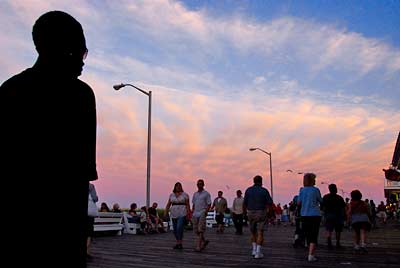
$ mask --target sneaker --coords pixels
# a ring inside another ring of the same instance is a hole
[[[256,254],[256,250],[252,250],[252,256],[254,257]]]
[[[255,259],[260,259],[264,257],[263,253],[259,252],[260,253],[256,253],[254,256]]]
[[[368,253],[368,251],[366,247],[365,246],[361,246],[360,248],[361,252],[366,253]]]
[[[317,261],[317,258],[315,256],[311,255],[310,256],[309,254],[308,259],[309,262],[313,262]]]

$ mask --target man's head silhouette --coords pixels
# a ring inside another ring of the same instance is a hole
[[[81,24],[74,18],[70,15],[61,11],[51,11],[44,14],[38,18],[33,27],[32,34],[34,43],[39,54],[39,62],[45,66],[58,67],[57,70],[61,70],[65,75],[71,75],[76,77],[80,75],[84,64],[83,61],[87,53],[85,38]]]

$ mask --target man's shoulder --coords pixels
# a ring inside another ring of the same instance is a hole
[[[251,191],[255,188],[255,185],[253,185],[249,187],[246,189],[246,192]]]
[[[3,89],[14,88],[27,83],[28,82],[29,82],[32,76],[31,73],[32,73],[31,68],[29,68],[25,70],[15,75],[14,75],[2,83],[0,87]]]
[[[326,193],[323,197],[324,201],[326,199],[328,199],[332,196],[331,195],[329,192],[327,195]]]
[[[77,80],[76,78],[76,81],[80,87],[84,88],[88,90],[92,90],[92,89],[87,83],[83,81],[78,78]]]
[[[94,97],[94,92],[92,88],[85,82],[79,79],[76,79],[75,81],[77,86],[79,89],[79,90],[92,97]]]

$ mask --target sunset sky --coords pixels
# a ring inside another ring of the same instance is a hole
[[[273,185],[275,203],[289,203],[302,185],[302,177],[296,172],[313,172],[317,174],[317,185],[325,195],[328,186],[320,183],[336,183],[346,197],[351,190],[358,188],[366,199],[383,200],[384,168],[389,167],[400,125],[400,1],[170,1],[164,0],[132,1],[56,1],[0,0],[0,83],[34,64],[37,55],[31,37],[32,25],[42,13],[52,10],[62,10],[74,16],[84,27],[89,52],[81,79],[89,84],[96,94],[98,119],[97,144],[97,162],[99,179],[95,184],[101,202],[118,203],[124,208],[134,201],[140,206],[146,202],[147,97],[130,86],[116,92],[111,86],[120,83],[131,83],[153,93],[152,133],[151,199],[164,207],[175,182],[181,181],[184,189],[192,197],[198,178],[204,178],[206,188],[214,198],[221,189],[231,205],[237,189],[244,190],[252,184],[252,178],[258,174],[264,177],[264,186],[270,189],[269,156],[259,151],[249,152],[249,147],[257,147],[272,153]]]

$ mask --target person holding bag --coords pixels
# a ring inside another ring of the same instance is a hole
[[[94,233],[94,218],[98,216],[98,209],[96,203],[98,200],[98,198],[96,190],[94,184],[90,183],[89,184],[88,203],[88,207],[87,234],[87,259],[91,259],[92,257],[89,253],[89,248],[91,241],[91,237],[93,237]]]

